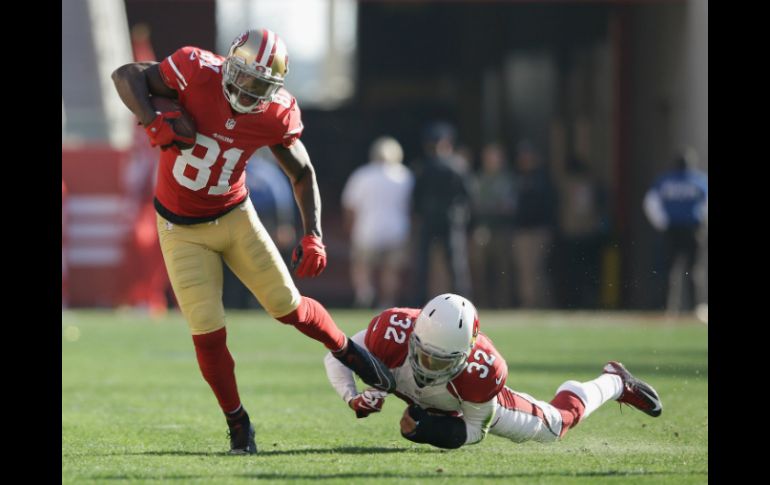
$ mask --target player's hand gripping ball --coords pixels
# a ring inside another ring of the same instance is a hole
[[[158,96],[152,96],[151,103],[156,112],[156,118],[144,129],[150,139],[151,147],[160,146],[162,150],[176,147],[181,150],[192,148],[195,144],[196,128],[192,118],[176,100]]]

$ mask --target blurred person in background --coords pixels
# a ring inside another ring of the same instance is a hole
[[[507,363],[490,338],[479,330],[479,319],[475,306],[463,296],[444,293],[433,298],[422,308],[390,308],[375,316],[366,328],[351,337],[379,358],[392,370],[397,382],[395,395],[407,404],[399,424],[404,439],[441,448],[454,449],[478,443],[489,433],[516,442],[534,441],[546,443],[557,441],[605,403],[614,400],[631,406],[653,417],[661,416],[662,402],[653,387],[633,376],[620,362],[608,361],[597,378],[583,382],[568,380],[560,385],[549,403],[506,386],[508,371]],[[358,419],[381,411],[388,394],[374,389],[358,390],[351,372],[327,354],[325,361],[327,377],[338,394],[355,413]]]
[[[652,226],[663,234],[665,247],[666,301],[666,311],[673,315],[693,310],[697,299],[694,270],[699,251],[699,239],[705,231],[708,208],[708,179],[705,173],[697,169],[698,157],[694,149],[686,146],[675,158],[672,169],[660,175],[646,193],[643,203],[644,212]]]
[[[401,271],[405,262],[410,230],[409,206],[414,182],[412,171],[403,165],[403,151],[398,141],[392,137],[382,136],[372,143],[369,155],[370,162],[356,169],[347,180],[341,195],[345,226],[351,237],[351,280],[355,294],[355,306],[368,309],[375,305],[381,309],[395,305],[401,284]],[[374,280],[374,274],[378,269],[380,274],[379,289]]]
[[[418,234],[416,272],[416,298],[420,301],[426,301],[429,287],[432,252],[436,246],[442,247],[445,257],[446,267],[449,271],[453,291],[470,294],[470,274],[467,250],[467,228],[470,216],[470,197],[466,179],[457,169],[458,163],[454,152],[455,128],[447,122],[435,122],[428,125],[423,132],[424,159],[418,162],[415,171],[416,175],[412,201],[412,210],[416,218]]]
[[[473,204],[473,220],[471,259],[473,263],[475,300],[480,307],[488,307],[503,308],[511,305],[511,280],[513,276],[512,267],[511,242],[516,202],[513,180],[503,148],[499,143],[489,143],[482,148],[480,173],[474,177],[471,186],[471,192]]]
[[[519,304],[525,308],[541,308],[550,306],[552,302],[552,293],[550,281],[550,262],[554,237],[556,194],[548,171],[532,144],[525,140],[518,143],[515,161],[515,190],[517,201],[512,242],[514,261],[517,274],[516,282]]]
[[[297,230],[296,225],[299,219],[296,213],[296,206],[290,182],[280,168],[269,150],[261,148],[249,160],[246,166],[246,183],[251,201],[265,229],[274,241],[284,260],[289,260],[293,249],[297,242]],[[223,303],[226,308],[255,309],[260,307],[259,303],[251,292],[226,265],[223,274]]]
[[[190,329],[200,370],[215,395],[229,427],[231,455],[256,454],[255,431],[238,393],[232,357],[228,349],[225,315],[222,299],[222,266],[225,261],[251,291],[272,317],[321,343],[371,386],[384,390],[394,389],[393,375],[377,359],[347,338],[320,303],[299,293],[278,250],[264,228],[247,194],[244,167],[256,150],[268,145],[291,182],[294,195],[302,215],[304,234],[291,259],[297,277],[317,277],[326,267],[326,250],[322,242],[320,197],[314,168],[300,137],[304,129],[297,101],[282,85],[289,70],[287,47],[281,38],[269,29],[246,30],[233,41],[225,57],[193,46],[182,47],[159,63],[149,62],[130,63],[113,71],[112,78],[120,98],[144,126],[151,145],[161,147],[155,196],[158,231],[162,252],[177,300]],[[175,120],[182,115],[181,111],[156,112],[151,101],[152,95],[175,99],[194,120],[196,129],[194,138],[176,132]]]
[[[604,192],[592,175],[589,165],[579,155],[574,154],[566,158],[565,166],[557,165],[555,172],[559,195],[558,214],[558,237],[559,283],[560,304],[567,308],[594,308],[598,307],[601,272],[601,249],[607,229],[606,208]]]

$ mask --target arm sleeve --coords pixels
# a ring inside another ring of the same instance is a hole
[[[279,92],[276,96],[277,103],[286,108],[279,116],[281,127],[280,129],[281,137],[279,141],[284,147],[288,148],[292,146],[296,140],[300,138],[304,129],[300,110],[296,99],[292,98],[287,101],[284,93]],[[286,104],[281,104],[288,102],[288,108]]]
[[[338,394],[346,403],[358,394],[354,377],[352,371],[339,361],[330,352],[325,355],[324,362],[328,379]],[[352,338],[355,343],[365,348],[364,338],[366,333],[366,329],[364,329],[354,335]]]
[[[665,230],[668,225],[668,218],[663,207],[662,201],[657,191],[654,188],[649,190],[645,196],[643,203],[643,208],[646,215],[650,222],[657,230],[661,231]]]
[[[198,65],[199,53],[198,49],[190,46],[186,46],[179,49],[160,62],[159,69],[161,74],[161,78],[168,87],[175,90],[180,93],[184,92],[192,81],[199,68]]]
[[[466,445],[478,443],[484,439],[489,430],[497,409],[497,401],[495,397],[484,403],[475,403],[464,401],[461,406],[466,428]]]

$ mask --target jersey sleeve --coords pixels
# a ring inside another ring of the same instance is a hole
[[[280,140],[284,147],[290,148],[302,134],[304,127],[301,116],[301,112],[295,98],[290,97],[289,108],[282,110],[279,118],[281,123],[280,132],[281,139]],[[276,96],[278,103],[282,102],[280,98],[285,96],[289,93],[279,92]]]
[[[420,310],[405,308],[391,308],[383,312],[371,321],[367,330],[365,340],[366,347],[389,368],[395,368],[400,366],[405,362],[408,351],[408,339],[414,327],[414,323]]]
[[[187,46],[179,49],[162,61],[159,66],[161,76],[164,82],[168,87],[181,93],[185,91],[190,83],[192,83],[199,69],[200,49],[191,46]]]
[[[332,386],[341,398],[346,402],[355,397],[358,393],[354,377],[352,371],[344,365],[329,352],[325,355],[324,362],[328,379]],[[365,345],[364,340],[365,330],[361,330],[350,338],[360,345]]]
[[[462,373],[447,385],[449,392],[463,400],[473,403],[485,403],[491,400],[504,388],[508,372],[506,362],[496,349],[489,338],[480,332],[476,343],[471,351],[468,361],[468,365]]]

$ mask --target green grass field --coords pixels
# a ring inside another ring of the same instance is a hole
[[[62,314],[62,483],[242,483],[258,481],[280,483],[416,483],[597,484],[612,483],[635,484],[706,483],[708,479],[708,327],[694,321],[667,321],[658,316],[641,314],[533,313],[480,311],[482,330],[490,336],[509,364],[508,386],[548,401],[558,386],[567,379],[588,380],[597,376],[606,360],[620,360],[636,375],[650,382],[661,394],[665,411],[657,420],[614,402],[607,403],[556,444],[515,443],[490,435],[479,444],[450,452],[412,443],[400,437],[398,420],[406,404],[389,396],[382,413],[359,421],[328,384],[323,365],[324,348],[292,328],[278,324],[259,311],[228,314],[229,346],[235,359],[241,397],[257,429],[258,456],[227,456],[228,443],[225,421],[208,386],[199,374],[190,335],[182,318],[174,313],[161,322],[112,312],[80,311]],[[331,310],[339,325],[350,335],[365,326],[373,313]]]

